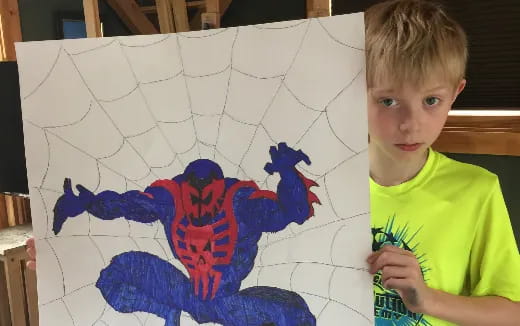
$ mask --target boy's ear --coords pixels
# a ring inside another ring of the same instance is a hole
[[[466,79],[462,79],[457,86],[454,98],[453,99],[452,104],[454,103],[458,96],[464,89],[466,87],[466,83],[467,83]]]

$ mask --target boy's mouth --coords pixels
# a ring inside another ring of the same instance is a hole
[[[419,143],[415,143],[413,144],[396,144],[396,148],[397,147],[403,151],[410,152],[412,152],[418,150],[421,146],[423,144]]]

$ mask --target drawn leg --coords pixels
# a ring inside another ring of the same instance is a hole
[[[243,290],[236,294],[228,297],[215,299],[215,308],[219,314],[219,321],[225,326],[316,326],[316,319],[309,310],[307,305],[301,296],[293,292],[272,287],[252,287]]]
[[[117,311],[127,313],[139,311],[151,313],[165,319],[167,326],[179,326],[180,312],[186,310],[185,304],[191,300],[193,291],[189,280],[182,272],[169,263],[156,256],[142,252],[127,252],[114,257],[109,266],[102,270],[96,284],[106,301]]]

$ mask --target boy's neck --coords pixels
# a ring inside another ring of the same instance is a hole
[[[428,150],[424,151],[424,153],[406,161],[402,160],[397,161],[373,148],[373,146],[369,146],[369,151],[371,156],[370,163],[370,177],[378,184],[382,186],[393,186],[401,184],[414,178],[421,170],[424,166],[428,158]]]

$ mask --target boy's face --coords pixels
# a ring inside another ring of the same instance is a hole
[[[424,156],[427,150],[438,137],[445,123],[450,109],[457,96],[463,89],[465,85],[464,79],[458,85],[442,80],[433,79],[423,85],[416,85],[404,83],[402,87],[395,88],[391,82],[382,82],[374,85],[368,89],[368,115],[371,152],[378,156],[382,155],[389,159],[396,161],[418,159]]]

